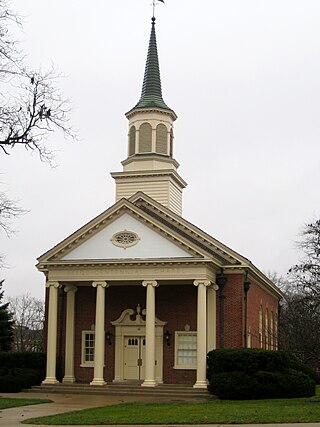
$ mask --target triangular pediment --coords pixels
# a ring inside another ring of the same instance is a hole
[[[192,258],[191,254],[161,235],[144,223],[135,218],[129,213],[123,213],[110,224],[62,257],[60,259],[64,261],[83,260],[102,260],[125,259],[156,259],[179,258]]]
[[[202,253],[195,250],[189,246],[181,239],[177,239],[175,235],[167,230],[135,206],[126,199],[122,199],[117,203],[40,257],[38,262],[59,262],[93,260],[98,261],[139,259],[137,260],[185,259],[204,258]],[[126,238],[133,241],[126,242]]]

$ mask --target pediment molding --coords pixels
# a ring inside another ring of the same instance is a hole
[[[133,202],[133,203],[150,216],[152,216],[162,224],[168,226],[172,230],[176,230],[178,235],[192,243],[200,249],[206,251],[207,255],[216,259],[222,268],[225,265],[243,265],[248,263],[250,261],[238,254],[195,226],[167,209],[163,209],[157,202],[147,196],[143,193],[137,193],[129,199]]]
[[[146,309],[141,309],[141,305],[138,305],[136,309],[127,309],[122,312],[118,319],[117,320],[109,322],[114,326],[145,326],[146,324],[145,316],[146,314]],[[155,325],[158,326],[164,326],[168,323],[160,320],[156,317],[155,318]]]
[[[88,239],[89,239],[118,218],[125,213],[127,213],[176,245],[189,253],[192,257],[199,258],[204,258],[204,254],[198,250],[195,246],[190,245],[177,235],[173,233],[168,229],[161,226],[155,219],[151,217],[137,206],[136,206],[126,199],[122,199],[114,205],[81,228],[47,252],[38,258],[39,264],[50,262],[62,262],[61,258],[65,256]]]

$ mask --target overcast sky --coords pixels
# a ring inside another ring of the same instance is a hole
[[[304,224],[319,215],[320,149],[320,0],[167,0],[156,8],[156,30],[164,101],[176,112],[174,156],[181,165],[178,172],[189,184],[183,195],[183,217],[252,261],[262,272],[273,271],[283,274],[300,259],[294,244]],[[108,172],[123,170],[120,163],[127,155],[127,120],[123,114],[136,104],[140,96],[149,37],[152,11],[149,0],[67,0],[12,0],[13,6],[24,18],[24,31],[18,34],[29,64],[34,67],[49,68],[52,62],[67,76],[59,84],[64,95],[72,100],[71,122],[79,137],[79,142],[67,141],[57,132],[46,142],[56,153],[57,168],[52,168],[21,148],[15,148],[11,156],[0,156],[1,188],[30,212],[13,223],[17,233],[9,240],[1,233],[1,252],[6,254],[7,269],[1,271],[1,277],[5,278],[5,295],[12,296],[28,292],[40,299],[44,294],[44,276],[35,269],[36,258],[114,203],[115,184]]]

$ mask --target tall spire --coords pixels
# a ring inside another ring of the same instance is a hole
[[[141,97],[139,101],[134,108],[144,108],[155,107],[172,111],[165,103],[162,97],[161,81],[160,74],[157,48],[155,26],[155,18],[153,15],[152,20],[152,25],[145,71],[142,90]]]

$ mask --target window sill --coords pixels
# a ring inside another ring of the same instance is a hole
[[[181,370],[195,370],[197,369],[196,366],[190,365],[180,366],[182,365],[176,365],[172,367],[174,368],[172,369]]]
[[[81,366],[79,367],[92,368],[94,367],[94,363],[83,363],[79,365]]]

